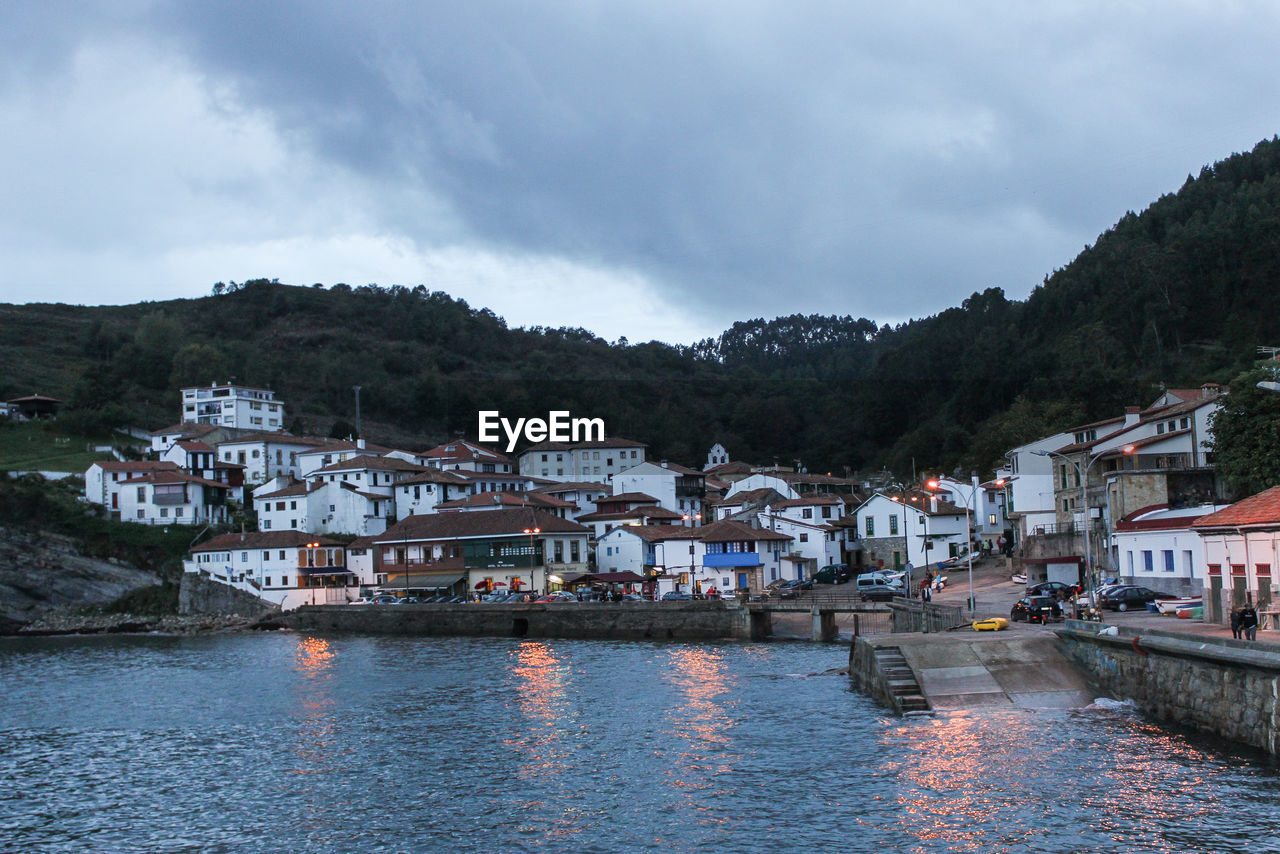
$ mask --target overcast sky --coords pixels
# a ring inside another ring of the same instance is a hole
[[[213,282],[265,277],[295,284],[423,284],[496,311],[512,325],[584,326],[605,337],[690,343],[742,319],[800,313],[849,314],[892,323],[936,313],[991,285],[1019,299],[1129,210],[1140,210],[1202,167],[1280,132],[1280,5],[1212,2],[898,3],[615,0],[468,2],[45,2],[5,1],[0,18],[0,301],[101,304],[207,295]]]

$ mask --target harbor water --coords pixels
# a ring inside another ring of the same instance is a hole
[[[0,640],[0,850],[29,852],[808,851],[888,852],[1280,851],[1280,774],[1266,755],[1155,725],[1116,704],[1065,711],[963,712],[913,719],[896,719],[829,670],[845,664],[846,648],[798,643],[724,644],[330,636],[280,633],[191,637],[74,637]]]

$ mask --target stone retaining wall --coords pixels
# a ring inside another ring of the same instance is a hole
[[[304,631],[334,631],[433,636],[477,636],[649,640],[684,640],[745,639],[750,637],[750,622],[746,611],[728,602],[694,601],[686,602],[561,603],[545,604],[443,604],[304,606],[280,616],[281,625]]]
[[[182,615],[223,615],[255,618],[279,612],[278,606],[251,594],[205,577],[197,573],[183,573],[180,584],[178,606],[178,613]]]
[[[1103,687],[1119,698],[1132,699],[1145,714],[1265,750],[1275,756],[1280,752],[1280,645],[1194,636],[1168,631],[1110,627],[1115,633],[1100,634],[1098,625],[1070,620],[1058,633],[1064,642],[1066,654]]]

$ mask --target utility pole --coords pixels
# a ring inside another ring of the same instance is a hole
[[[357,438],[362,438],[361,420],[360,397],[361,386],[357,385],[352,387],[355,394],[355,426]]]

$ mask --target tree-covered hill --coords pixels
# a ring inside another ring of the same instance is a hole
[[[474,431],[478,408],[532,417],[554,408],[605,419],[610,433],[647,441],[656,456],[697,463],[714,440],[725,443],[736,458],[803,464],[823,472],[883,465],[893,468],[988,468],[1006,448],[1059,427],[1152,401],[1162,388],[1229,381],[1252,363],[1257,345],[1280,345],[1280,140],[1271,139],[1202,171],[1139,214],[1129,213],[1066,266],[1051,273],[1026,301],[1009,301],[998,287],[974,294],[956,308],[893,328],[850,316],[797,316],[738,322],[719,337],[688,347],[607,342],[582,329],[510,329],[500,317],[424,287],[296,287],[265,280],[217,286],[208,298],[101,307],[0,305],[0,397],[38,392],[64,398],[87,430],[126,419],[154,427],[177,420],[179,386],[231,380],[275,388],[286,402],[294,428],[326,433],[336,421],[354,422],[354,385],[360,385],[366,435],[390,442],[419,445]]]

